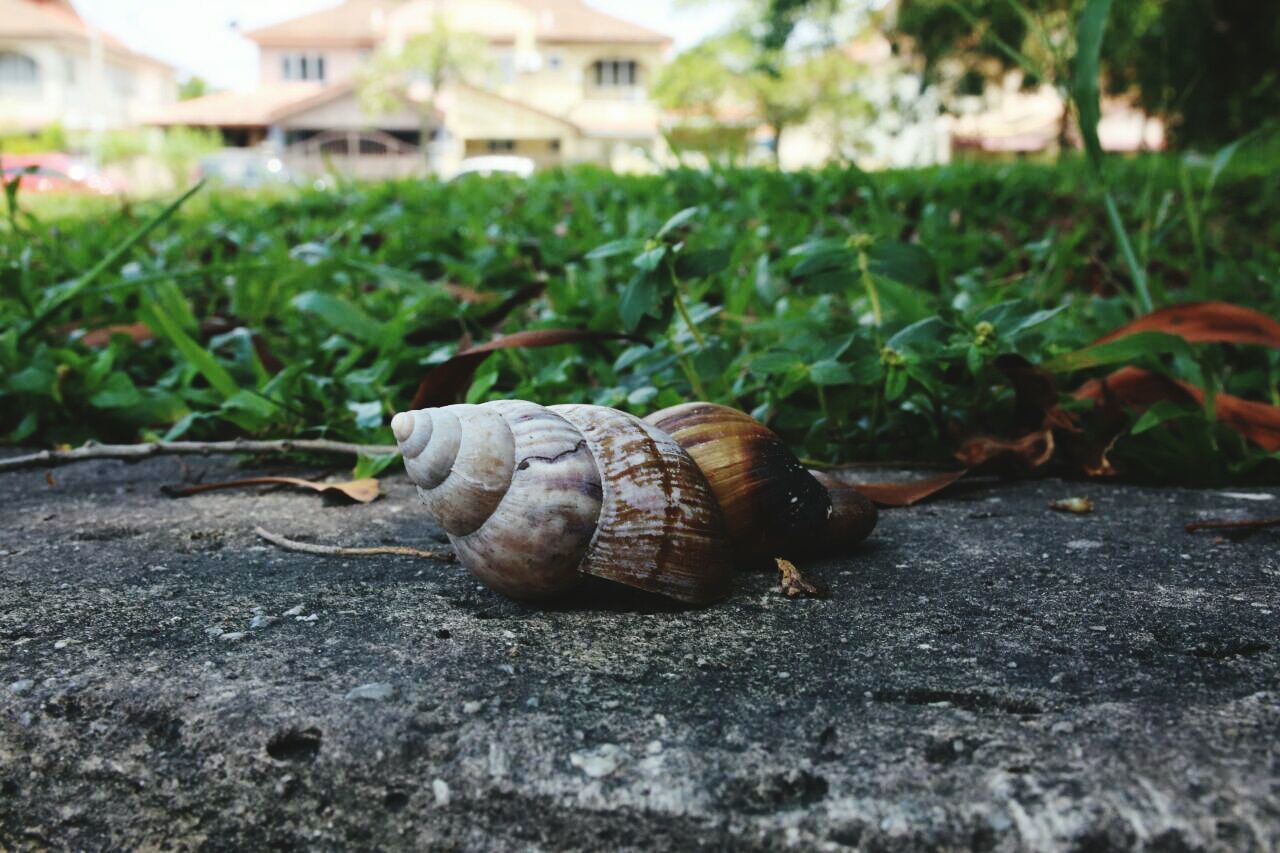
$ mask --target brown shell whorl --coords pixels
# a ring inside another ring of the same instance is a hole
[[[810,543],[822,535],[832,514],[832,503],[826,489],[816,481],[776,434],[746,414],[732,408],[708,403],[687,403],[652,413],[646,420],[671,435],[690,454],[706,476],[724,513],[731,539],[740,552],[777,556],[796,552],[799,545]]]
[[[595,536],[582,563],[581,571],[690,603],[708,603],[728,593],[732,570],[722,512],[704,475],[686,451],[668,435],[633,416],[613,409],[586,405],[565,405],[549,407],[579,428],[599,468],[603,492],[601,510]]]

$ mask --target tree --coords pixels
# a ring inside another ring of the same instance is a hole
[[[1132,86],[1138,90],[1145,110],[1169,116],[1170,135],[1178,145],[1214,146],[1243,137],[1280,113],[1280,3],[1251,0],[1166,0],[1154,9],[1151,3],[1117,3],[1107,38],[1123,28],[1133,33],[1131,62],[1111,62],[1112,87]],[[1131,15],[1131,21],[1116,21],[1115,14]]]
[[[724,126],[720,118],[726,110],[744,109],[774,131],[773,155],[777,163],[783,134],[818,113],[839,117],[862,103],[852,84],[860,68],[839,49],[827,48],[810,53],[767,49],[744,28],[710,38],[682,54],[664,68],[653,90],[654,98],[664,106]]]
[[[1251,0],[1125,0],[1112,3],[1101,53],[1101,73],[1104,89],[1112,94],[1131,93],[1148,113],[1164,116],[1174,144],[1215,145],[1240,138],[1280,111],[1280,3]],[[1011,70],[1022,70],[1025,87],[1048,83],[1065,92],[1071,75],[1076,27],[1087,0],[899,0],[893,32],[922,59],[929,83],[946,82],[961,93],[970,93]],[[766,0],[764,45],[783,43],[801,25],[830,16],[841,0]],[[956,64],[964,73],[945,82],[941,70]],[[1064,129],[1071,118],[1064,112]]]
[[[490,68],[488,43],[480,36],[451,29],[442,15],[437,15],[431,29],[411,37],[398,47],[390,46],[379,51],[356,75],[356,88],[364,109],[372,115],[380,115],[406,107],[417,114],[420,121],[422,151],[430,161],[429,141],[439,115],[440,96],[448,86],[477,79]]]
[[[1023,88],[1031,89],[1045,83],[1056,88],[1064,103],[1058,131],[1059,146],[1066,147],[1072,115],[1070,108],[1071,61],[1075,54],[1074,23],[1085,0],[901,0],[893,32],[900,49],[904,40],[923,61],[924,80],[929,84],[948,86],[955,95],[981,94],[989,82],[1000,79],[1010,71],[1021,71]],[[948,78],[943,68],[962,68],[962,74]]]
[[[197,75],[193,75],[188,77],[179,84],[177,96],[179,101],[191,100],[202,97],[212,92],[211,88],[205,79]]]

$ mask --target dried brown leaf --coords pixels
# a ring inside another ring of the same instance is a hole
[[[563,328],[525,331],[492,340],[459,352],[447,361],[432,368],[423,379],[411,403],[412,409],[451,404],[470,385],[475,372],[491,353],[505,349],[546,347],[569,343],[595,342],[617,340],[643,340],[634,336],[618,333]]]
[[[1089,380],[1073,393],[1077,399],[1094,401],[1101,405],[1118,405],[1144,409],[1162,400],[1190,402],[1203,406],[1205,398],[1204,392],[1192,384],[1134,367],[1125,367],[1102,379]],[[1280,407],[1264,403],[1246,400],[1229,394],[1219,393],[1214,398],[1217,419],[1270,453],[1280,451]]]
[[[1141,332],[1157,332],[1179,336],[1188,342],[1250,344],[1280,348],[1280,322],[1258,311],[1219,301],[1207,301],[1171,306],[1146,315],[1098,339],[1096,345]]]
[[[968,473],[967,469],[949,472],[931,477],[907,482],[869,483],[857,482],[850,477],[850,472],[837,469],[831,469],[819,472],[812,472],[821,479],[828,478],[857,491],[879,506],[899,508],[913,505],[942,491],[956,482]]]
[[[340,497],[347,500],[364,504],[371,503],[379,497],[380,491],[378,480],[374,478],[366,478],[352,481],[336,483],[322,483],[299,478],[276,476],[267,476],[191,486],[167,486],[162,489],[167,496],[174,497],[186,497],[204,492],[261,485],[287,485],[310,490],[324,495]]]

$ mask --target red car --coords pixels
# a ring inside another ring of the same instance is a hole
[[[49,153],[28,155],[0,155],[0,166],[6,182],[11,181],[14,175],[20,175],[21,191],[25,193],[74,192],[110,195],[123,189],[101,172],[92,168],[85,162],[63,153]]]

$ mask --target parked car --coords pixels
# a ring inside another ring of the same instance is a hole
[[[254,149],[226,149],[200,159],[199,174],[201,178],[208,179],[233,187],[249,188],[292,183],[294,178],[279,157]]]
[[[20,190],[25,193],[50,193],[61,192],[109,195],[126,189],[121,183],[112,179],[86,161],[64,153],[46,153],[27,155],[0,155],[0,168],[7,182],[14,175],[20,175]]]
[[[487,176],[495,174],[512,174],[522,178],[527,178],[532,175],[536,167],[534,161],[525,157],[509,155],[488,155],[467,158],[462,161],[454,179],[469,175],[478,175]]]

